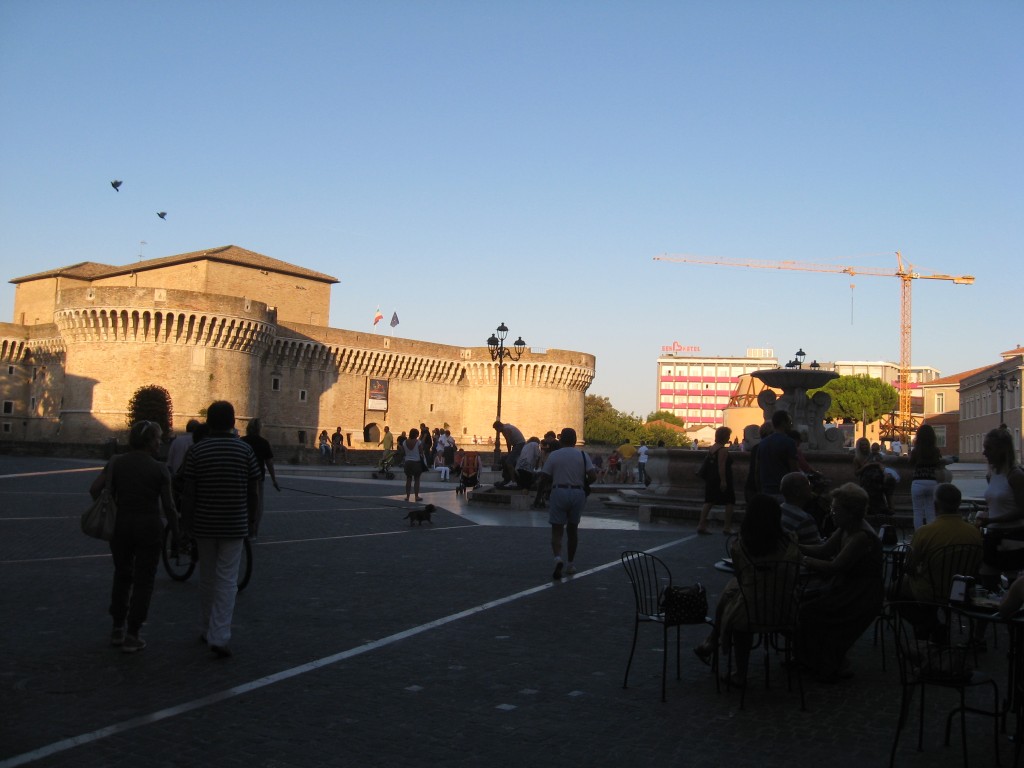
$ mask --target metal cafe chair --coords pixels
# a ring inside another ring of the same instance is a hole
[[[792,676],[796,673],[802,710],[806,709],[804,690],[799,666],[793,661],[793,648],[799,628],[799,609],[803,590],[798,562],[791,560],[769,560],[755,563],[756,575],[752,582],[739,578],[739,586],[747,616],[747,632],[757,637],[751,648],[751,656],[757,647],[763,648],[765,687],[770,688],[771,650],[783,654],[787,673],[787,688],[792,691]],[[734,642],[731,646],[727,667],[728,686],[731,686]],[[748,674],[741,691],[740,709],[744,708],[746,691],[750,681],[748,661]]]
[[[899,600],[905,567],[911,556],[912,552],[911,544],[899,543],[886,553],[883,563],[885,595],[881,612],[875,620],[873,642],[881,648],[882,662],[882,670],[886,671],[885,632],[885,626],[890,617],[890,601]]]
[[[890,768],[894,765],[900,735],[909,717],[914,692],[920,690],[918,741],[917,751],[923,750],[923,738],[926,688],[930,687],[958,691],[960,704],[947,715],[945,730],[945,745],[949,744],[952,721],[955,715],[959,714],[964,767],[968,766],[967,730],[966,713],[972,713],[993,717],[993,744],[998,766],[999,761],[999,728],[1001,716],[997,683],[987,674],[970,668],[967,662],[970,653],[968,649],[951,645],[947,642],[935,642],[917,631],[915,617],[920,615],[922,608],[935,608],[936,604],[924,604],[914,601],[895,601],[890,604],[891,610],[890,624],[894,634],[901,686],[900,710],[890,756]],[[993,705],[991,711],[968,706],[966,702],[966,689],[980,686],[991,687]],[[948,613],[954,612],[947,604],[944,610]]]
[[[628,688],[628,677],[636,647],[640,624],[645,623],[660,625],[662,629],[663,651],[661,683],[662,702],[666,701],[666,680],[669,640],[669,628],[676,627],[676,659],[677,679],[680,679],[680,634],[682,624],[669,622],[660,603],[661,593],[673,585],[671,572],[662,560],[653,555],[638,551],[626,551],[621,554],[621,561],[631,583],[635,600],[634,629],[632,644],[623,682],[623,688]],[[701,624],[712,625],[712,619],[705,616]]]

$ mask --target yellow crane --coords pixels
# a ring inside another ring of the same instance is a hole
[[[910,379],[912,326],[911,319],[911,286],[914,279],[926,279],[950,281],[960,285],[974,284],[975,277],[968,275],[958,276],[917,271],[911,264],[904,264],[901,253],[896,251],[897,267],[895,271],[882,268],[821,264],[785,260],[781,261],[735,259],[720,257],[706,257],[690,255],[663,255],[653,257],[657,261],[662,261],[748,268],[847,274],[851,276],[862,275],[899,278],[901,282],[900,301],[900,354],[898,423],[891,425],[907,438],[912,428]]]

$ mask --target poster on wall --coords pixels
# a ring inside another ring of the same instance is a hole
[[[389,381],[386,379],[370,379],[369,383],[368,400],[367,409],[373,411],[388,411],[388,399]]]

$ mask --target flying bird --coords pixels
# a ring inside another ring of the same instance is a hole
[[[159,212],[157,212],[157,216],[165,220],[166,218],[167,213],[163,211]]]
[[[122,184],[122,180],[115,180],[110,182],[112,187],[113,187],[116,192],[119,192],[119,188]]]

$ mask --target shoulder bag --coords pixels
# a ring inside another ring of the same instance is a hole
[[[706,590],[700,582],[692,586],[669,586],[662,592],[659,603],[659,607],[663,613],[666,625],[689,624],[697,624],[706,622],[708,607]]]
[[[104,486],[98,497],[81,516],[81,530],[88,536],[106,541],[110,541],[113,537],[116,520],[116,504],[113,492],[112,482],[113,478],[113,461],[108,466],[109,476],[105,479]]]
[[[710,448],[705,456],[703,461],[695,473],[698,478],[702,480],[707,480],[713,476],[717,469],[717,458]]]

